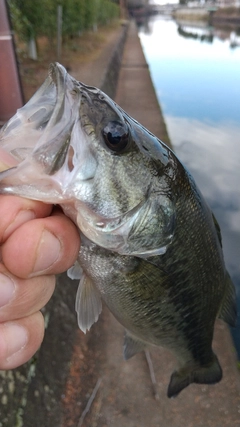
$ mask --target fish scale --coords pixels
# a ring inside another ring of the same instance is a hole
[[[3,128],[0,135],[0,147],[8,153],[16,166],[0,174],[0,194],[11,194],[60,205],[64,211],[78,226],[82,242],[77,263],[67,272],[71,278],[80,278],[76,301],[79,327],[86,333],[101,314],[102,298],[113,314],[125,328],[124,347],[124,358],[128,359],[151,345],[168,348],[176,357],[178,365],[171,377],[167,393],[171,398],[193,382],[211,384],[222,380],[222,371],[216,355],[212,352],[212,339],[215,320],[218,316],[233,326],[236,318],[235,290],[224,264],[220,228],[193,179],[182,163],[167,146],[132,118],[99,89],[87,86],[73,79],[60,64],[54,63],[46,80],[33,97]]]

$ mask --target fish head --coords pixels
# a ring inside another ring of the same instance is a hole
[[[0,193],[21,195],[28,198],[61,205],[66,214],[71,217],[83,233],[92,241],[106,248],[124,254],[146,256],[164,253],[173,236],[175,215],[174,202],[170,193],[170,185],[174,172],[174,156],[166,146],[126,113],[118,105],[99,89],[82,84],[69,75],[59,63],[51,65],[47,79],[27,104],[17,111],[16,115],[5,125],[0,134],[0,150],[7,153],[11,160],[13,167],[0,174]],[[156,240],[156,226],[159,232]]]

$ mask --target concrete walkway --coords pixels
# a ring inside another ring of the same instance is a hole
[[[153,86],[149,71],[137,33],[134,24],[132,23],[129,29],[128,36],[123,55],[121,70],[119,77],[116,96],[115,99],[117,103],[133,117],[150,130],[153,134],[162,139],[165,143],[169,143],[169,139],[167,133],[166,128],[157,98]]]

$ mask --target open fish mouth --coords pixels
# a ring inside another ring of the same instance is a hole
[[[80,104],[81,97],[77,81],[72,78],[60,64],[56,63],[50,65],[48,76],[43,84],[25,106],[18,110],[16,114],[3,128],[1,133],[2,138],[1,145],[2,149],[6,149],[17,161],[23,161],[31,153],[33,157],[42,163],[43,168],[43,172],[49,175],[53,174],[63,166],[70,143],[70,137],[71,131],[77,116],[76,112]],[[18,144],[23,134],[24,138],[21,146]]]
[[[81,102],[81,84],[71,77],[67,72],[64,67],[57,63],[50,65],[48,77],[26,105],[20,109],[16,113],[2,129],[0,135],[0,149],[7,152],[12,159],[9,163],[19,165],[2,173],[1,178],[5,185],[5,193],[17,193],[17,187],[21,186],[21,196],[28,197],[29,178],[31,175],[31,187],[37,186],[36,199],[41,200],[44,196],[44,202],[57,203],[62,197],[63,187],[68,185],[71,173],[74,169],[73,160],[74,154],[77,148],[72,137],[73,129],[79,120],[79,110]],[[9,175],[11,179],[11,189],[6,187]],[[50,182],[49,177],[54,175],[54,179]],[[50,188],[55,181],[55,189]],[[38,184],[41,178],[41,190]],[[56,189],[60,184],[61,190]],[[34,197],[31,191],[31,199]],[[49,197],[45,196],[49,191]]]

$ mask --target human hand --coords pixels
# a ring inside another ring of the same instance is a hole
[[[74,224],[58,209],[51,210],[53,206],[17,197],[4,195],[0,197],[0,313],[0,369],[12,369],[28,361],[39,347],[44,335],[44,320],[40,310],[48,301],[52,295],[55,285],[55,274],[63,272],[73,264],[77,257],[80,243],[79,234]]]

